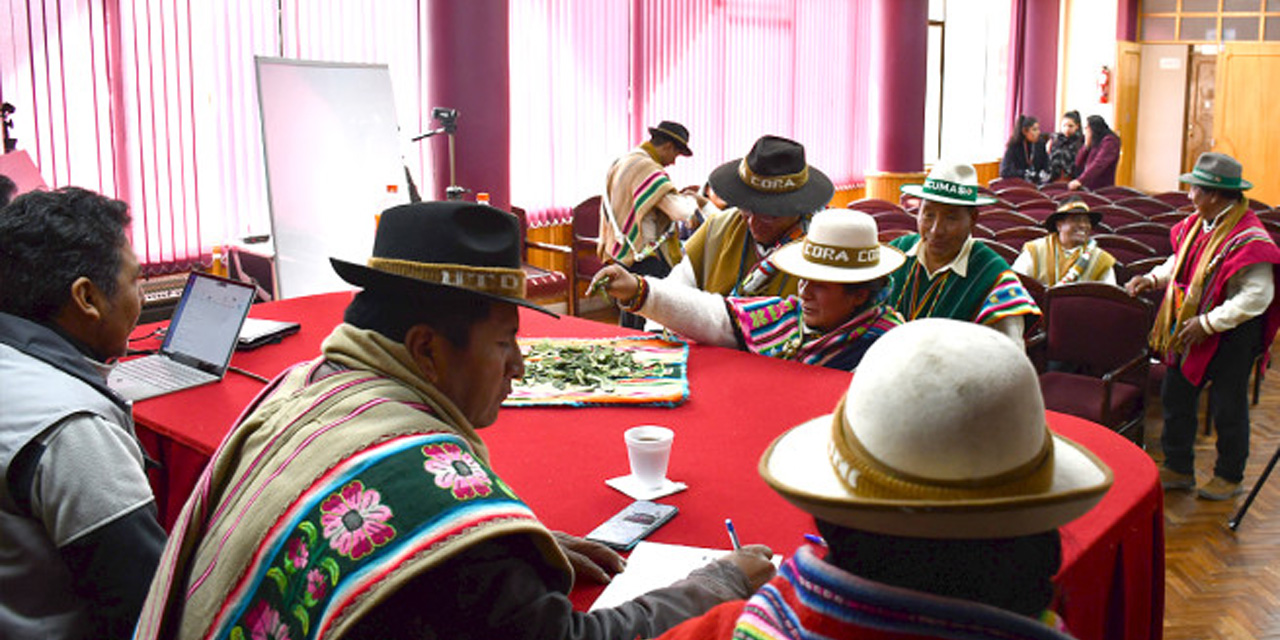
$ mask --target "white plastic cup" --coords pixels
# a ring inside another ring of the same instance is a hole
[[[643,425],[629,428],[624,434],[632,476],[645,488],[654,489],[661,487],[665,482],[674,434],[670,428],[654,425]]]

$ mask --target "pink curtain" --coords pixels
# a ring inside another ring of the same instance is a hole
[[[342,62],[386,63],[390,69],[405,137],[404,161],[421,187],[427,155],[406,141],[413,133],[429,128],[429,106],[424,106],[425,65],[421,40],[429,31],[418,2],[376,2],[349,0],[0,0],[0,98],[16,106],[14,134],[21,149],[27,150],[52,188],[76,184],[129,202],[134,220],[132,241],[147,274],[186,269],[208,261],[211,247],[246,236],[270,233],[254,62],[255,56],[284,56]]]
[[[694,157],[681,159],[669,171],[677,185],[698,185],[719,164],[744,155],[756,139],[765,133],[792,137],[805,145],[810,163],[826,172],[841,187],[863,182],[869,143],[867,122],[870,2],[860,0],[632,0],[628,11],[617,3],[570,3],[564,0],[512,0],[512,58],[513,202],[533,211],[559,212],[601,191],[608,163],[647,137],[647,128],[662,120],[676,120],[689,127]]]

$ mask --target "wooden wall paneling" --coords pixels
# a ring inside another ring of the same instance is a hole
[[[1115,107],[1115,122],[1111,123],[1111,128],[1121,137],[1121,152],[1116,174],[1116,185],[1133,186],[1133,177],[1137,138],[1137,122],[1139,98],[1139,83],[1141,64],[1141,48],[1136,42],[1117,41],[1116,69],[1112,81],[1112,96]]]
[[[1267,203],[1280,203],[1280,129],[1273,116],[1280,98],[1280,43],[1226,42],[1218,56],[1214,126],[1214,150],[1231,155],[1243,164],[1245,178],[1255,186],[1247,195]]]

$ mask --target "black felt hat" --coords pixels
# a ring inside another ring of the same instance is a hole
[[[464,290],[489,299],[517,304],[555,316],[552,312],[525,299],[526,285],[520,248],[521,239],[518,219],[514,215],[486,205],[449,201],[432,201],[396,206],[382,213],[374,241],[373,253],[366,266],[330,257],[331,264],[339,276],[348,283],[376,292],[408,295],[437,288]]]
[[[816,212],[826,207],[834,193],[834,187],[830,179],[818,169],[807,164],[803,145],[795,141],[776,136],[767,135],[758,139],[747,156],[721,165],[711,173],[709,181],[716,194],[729,204],[758,214],[779,217],[796,217]]]
[[[655,127],[649,127],[648,130],[651,136],[660,137],[664,137],[672,141],[680,151],[681,155],[686,156],[692,156],[692,151],[688,145],[689,137],[689,133],[686,127],[679,123],[672,121],[662,121]]]

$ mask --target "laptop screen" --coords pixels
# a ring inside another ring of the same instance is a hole
[[[170,323],[161,351],[178,361],[220,376],[228,363],[237,341],[241,326],[255,297],[255,291],[252,286],[200,273],[192,272],[178,306]]]

